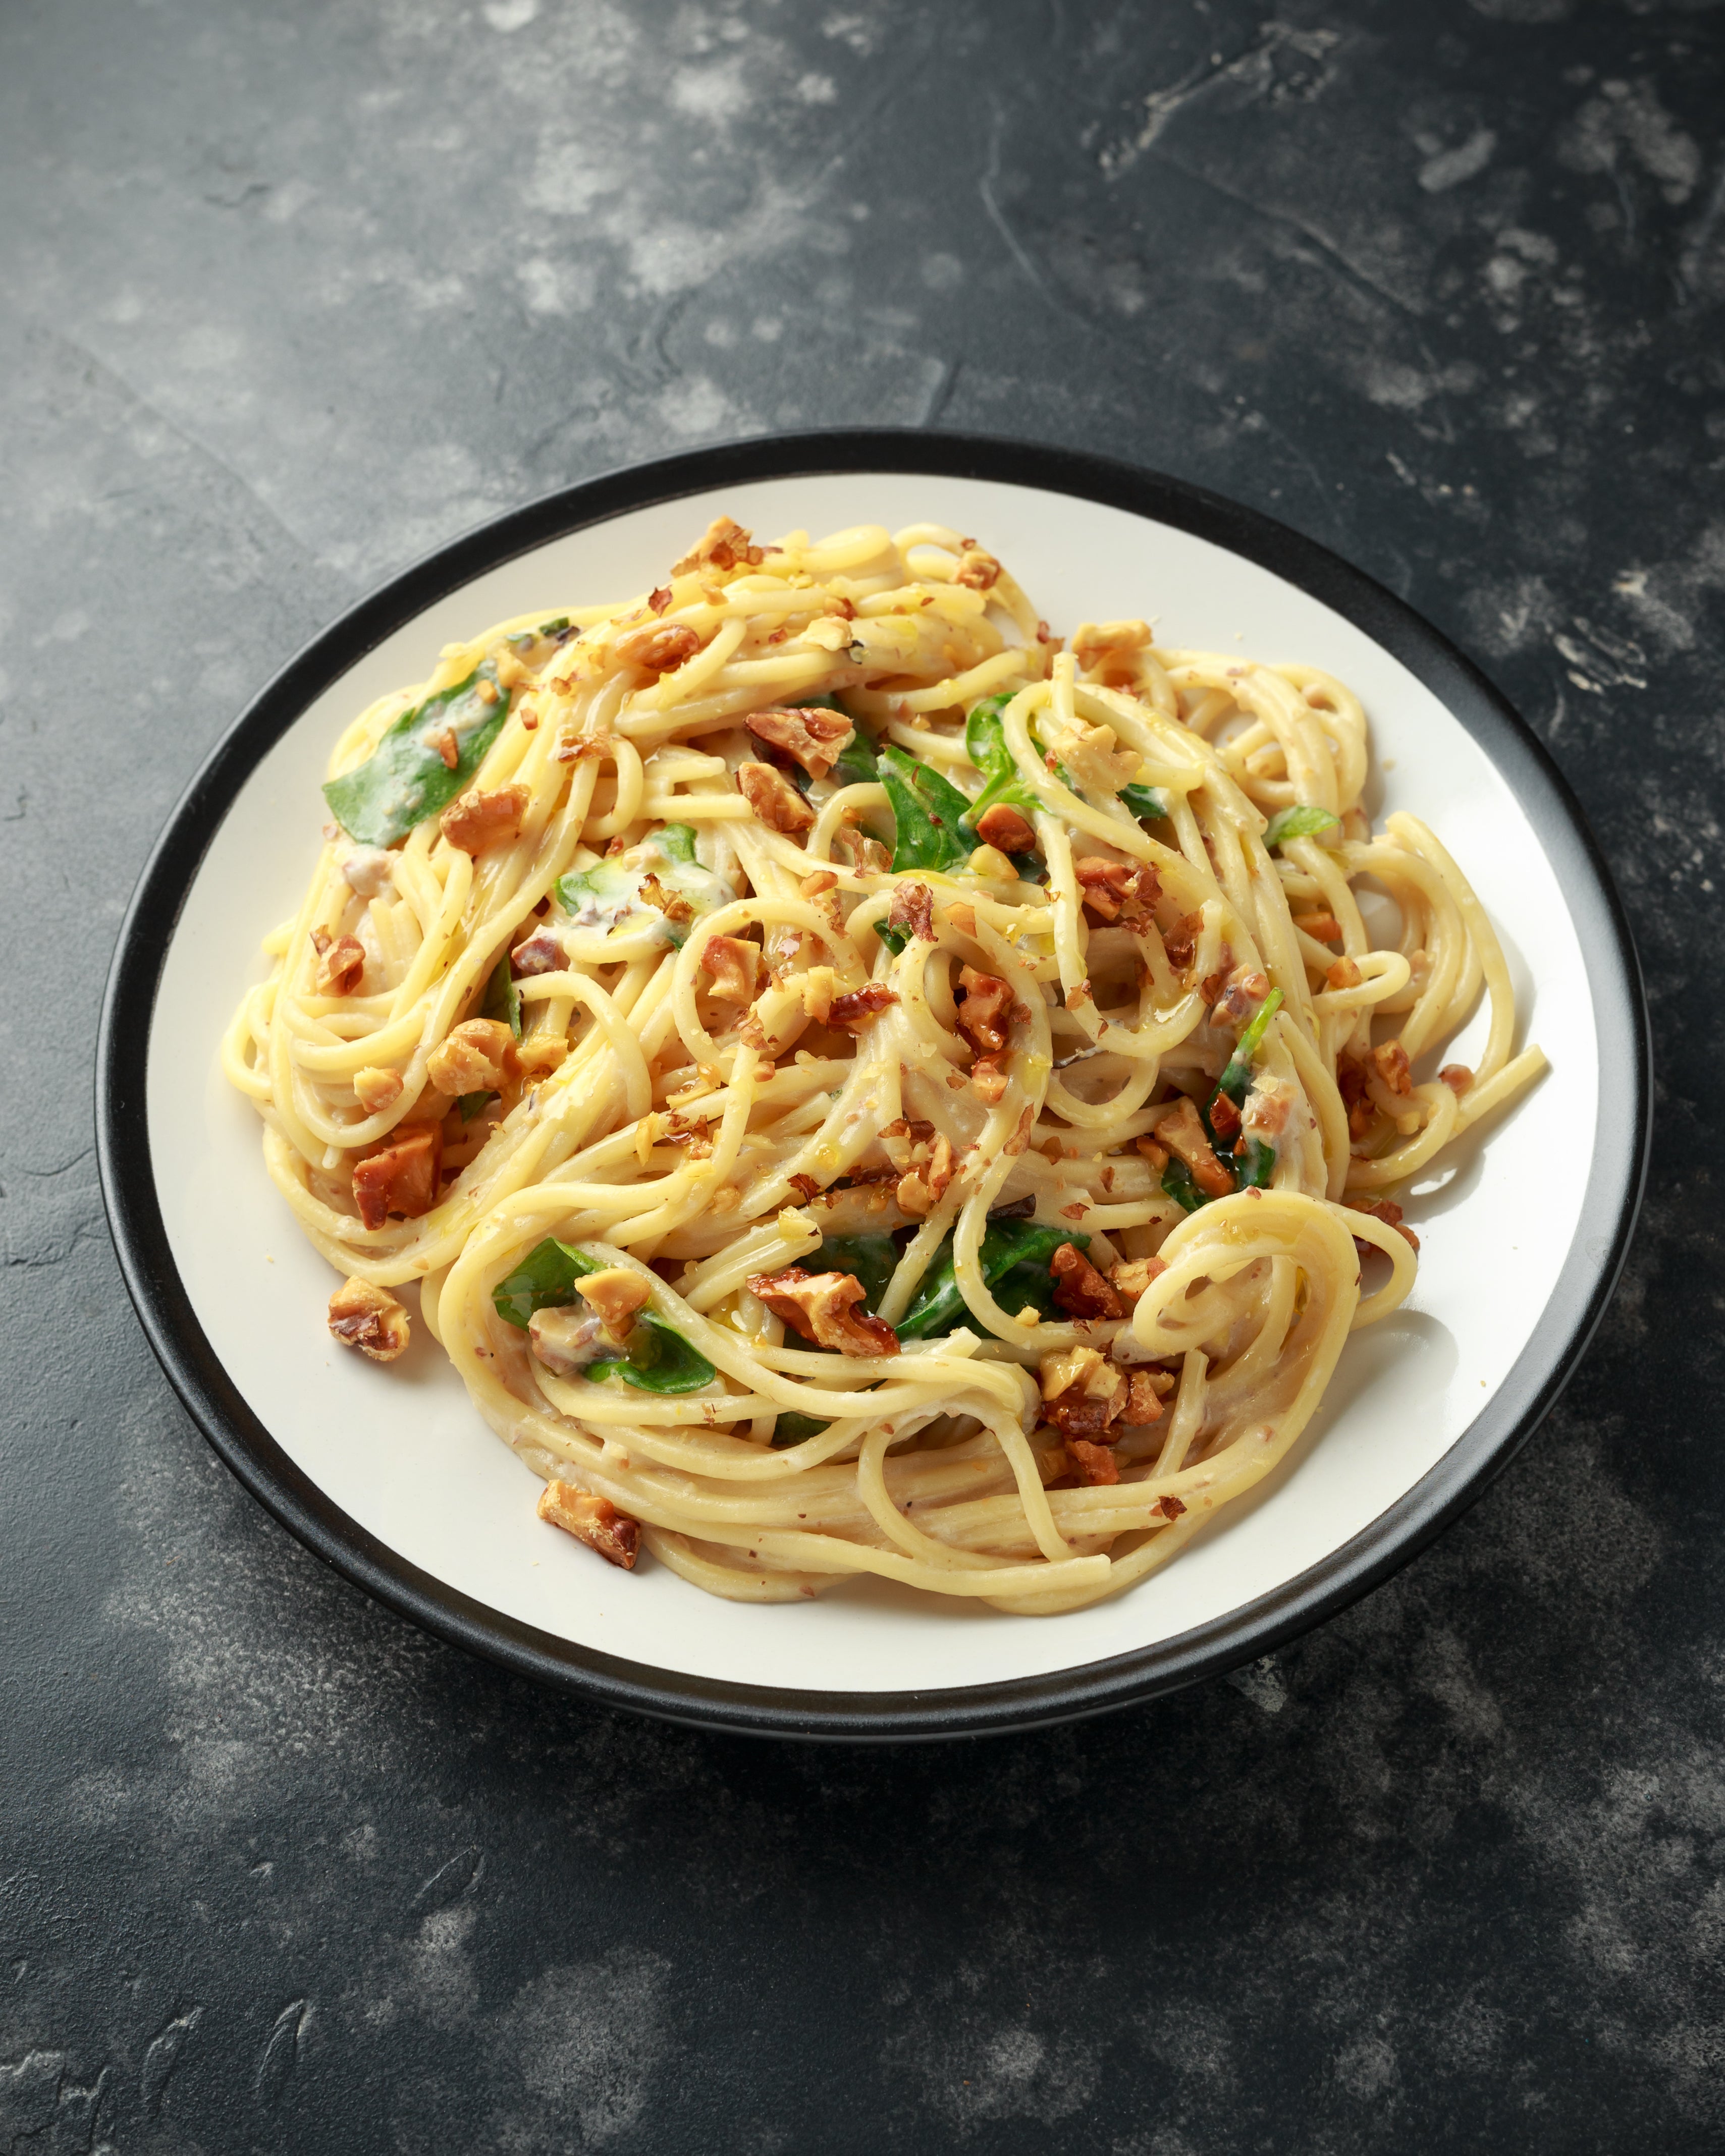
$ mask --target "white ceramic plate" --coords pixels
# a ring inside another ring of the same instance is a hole
[[[595,481],[485,527],[408,572],[319,639],[240,720],[179,807],[136,897],[110,981],[100,1077],[105,1191],[129,1284],[157,1353],[218,1450],[295,1533],[385,1601],[460,1643],[594,1696],[692,1721],[850,1738],[959,1733],[1101,1710],[1256,1656],[1379,1579],[1465,1505],[1537,1424],[1584,1345],[1619,1268],[1640,1191],[1648,1117],[1645,1014],[1627,932],[1568,793],[1525,728],[1429,625],[1334,557],[1270,521],[1174,481],[1060,452],[938,436],[872,434],[779,439],[701,453]],[[264,1173],[256,1115],[220,1078],[216,1045],[244,983],[260,977],[259,938],[295,906],[319,850],[320,783],[337,732],[372,697],[429,673],[439,645],[509,615],[622,596],[647,586],[721,510],[760,533],[936,520],[976,534],[1005,560],[1060,633],[1084,619],[1152,616],[1163,642],[1320,665],[1360,693],[1372,722],[1376,817],[1404,806],[1432,824],[1469,875],[1502,936],[1517,991],[1521,1039],[1544,1045],[1551,1074],[1415,1195],[1423,1259],[1409,1306],[1350,1342],[1319,1416],[1279,1472],[1145,1584],[1106,1604],[1050,1620],[1019,1619],[864,1581],[790,1607],[715,1601],[656,1565],[620,1574],[535,1518],[536,1479],[485,1427],[423,1328],[408,1357],[387,1372],[335,1348],[323,1325],[331,1279]]]

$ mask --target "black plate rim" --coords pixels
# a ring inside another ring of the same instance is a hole
[[[1178,477],[1063,447],[924,429],[858,429],[752,437],[611,471],[509,512],[435,550],[349,609],[277,673],[217,744],[182,795],[143,870],[120,933],[104,998],[96,1062],[97,1147],[101,1187],[123,1278],[152,1350],[192,1418],[228,1468],[287,1530],[352,1584],[436,1636],[542,1683],[598,1705],[734,1733],[854,1743],[975,1737],[1092,1716],[1163,1695],[1259,1658],[1335,1614],[1390,1576],[1471,1504],[1532,1435],[1560,1394],[1604,1313],[1625,1259],[1645,1183],[1651,1134],[1651,1059],[1648,1011],[1632,938],[1609,873],[1570,788],[1530,729],[1480,670],[1409,605],[1329,550],[1270,517]],[[1437,695],[1510,783],[1553,863],[1582,937],[1599,1040],[1599,1124],[1577,1230],[1540,1324],[1486,1406],[1440,1461],[1358,1534],[1295,1579],[1215,1620],[1152,1646],[1045,1675],[958,1689],[890,1693],[809,1692],[697,1678],[602,1654],[510,1619],[404,1560],[334,1504],[285,1453],[239,1393],[196,1319],[168,1246],[150,1162],[145,1086],[151,1015],[182,906],[223,816],[256,765],[321,690],[397,629],[478,576],[570,531],[669,500],[755,480],[852,471],[973,478],[1034,487],[1127,511],[1207,540],[1270,570],[1353,621]]]

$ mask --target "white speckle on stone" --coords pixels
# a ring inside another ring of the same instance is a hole
[[[486,21],[494,30],[504,34],[510,34],[533,23],[539,14],[538,0],[487,0],[483,11]]]
[[[1420,187],[1430,193],[1442,192],[1477,175],[1489,164],[1497,143],[1494,131],[1486,128],[1479,128],[1464,144],[1430,157],[1420,168],[1418,177]]]

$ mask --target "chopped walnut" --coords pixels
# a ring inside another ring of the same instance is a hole
[[[1265,973],[1244,964],[1235,968],[1228,977],[1220,997],[1215,1001],[1210,1013],[1211,1024],[1238,1032],[1268,995],[1271,985]]]
[[[961,968],[958,985],[962,993],[955,1020],[957,1029],[981,1056],[997,1056],[1007,1045],[1007,1022],[1010,1016],[1014,998],[1010,987],[1004,979],[976,971],[967,964]]]
[[[957,1173],[957,1163],[952,1147],[943,1132],[916,1147],[911,1168],[899,1180],[895,1195],[901,1209],[914,1218],[925,1218],[943,1196]]]
[[[1440,1080],[1459,1097],[1471,1089],[1474,1082],[1474,1072],[1470,1067],[1458,1064],[1445,1065],[1439,1073]]]
[[[521,1044],[517,1050],[519,1065],[524,1075],[534,1078],[546,1075],[557,1069],[567,1058],[569,1046],[566,1033],[542,1031]]]
[[[1141,620],[1081,624],[1072,635],[1070,646],[1082,675],[1106,685],[1116,685],[1137,678],[1137,654],[1153,642],[1149,626]]]
[[[427,1213],[436,1201],[441,1155],[441,1124],[426,1122],[395,1133],[388,1146],[360,1159],[352,1169],[352,1188],[360,1218],[367,1229],[380,1229],[390,1217],[418,1218]]]
[[[625,1570],[634,1570],[638,1558],[640,1530],[639,1522],[618,1510],[609,1501],[558,1479],[547,1483],[536,1507],[538,1517],[586,1543],[609,1563]]]
[[[1141,1368],[1132,1371],[1128,1378],[1128,1398],[1121,1419],[1132,1426],[1141,1427],[1151,1424],[1160,1419],[1163,1413],[1163,1399],[1153,1373]]]
[[[932,917],[933,896],[929,886],[915,880],[897,884],[887,919],[888,927],[916,940],[932,941],[934,934]]]
[[[803,878],[798,886],[798,896],[811,899],[817,898],[837,887],[838,877],[832,870],[820,869]]]
[[[1226,1195],[1235,1188],[1233,1178],[1214,1153],[1192,1099],[1183,1096],[1173,1112],[1161,1118],[1155,1134],[1162,1144],[1183,1161],[1199,1190],[1209,1199]]]
[[[1183,973],[1192,963],[1197,940],[1204,927],[1202,912],[1195,911],[1182,917],[1173,927],[1163,932],[1164,950],[1171,965]]]
[[[1004,803],[998,803],[984,811],[973,827],[980,841],[1007,855],[1023,855],[1033,851],[1037,842],[1034,826],[1018,809]]]
[[[1363,977],[1358,964],[1352,957],[1344,955],[1335,961],[1327,969],[1325,974],[1326,987],[1332,991],[1361,985]]]
[[[978,1059],[972,1067],[969,1081],[972,1089],[980,1101],[991,1106],[1003,1097],[1007,1089],[1008,1081],[998,1056],[983,1056]]]
[[[747,1281],[747,1290],[801,1335],[822,1347],[853,1356],[890,1356],[900,1353],[900,1342],[892,1327],[860,1307],[867,1292],[855,1276],[836,1272],[811,1275],[800,1266],[791,1266],[777,1273],[752,1276]]]
[[[747,715],[743,721],[747,731],[761,741],[793,757],[812,778],[825,778],[855,735],[855,726],[841,714],[822,707],[773,707]]]
[[[761,823],[784,834],[797,835],[812,828],[816,819],[813,809],[780,773],[767,764],[747,761],[737,768],[737,786]]]
[[[1378,1111],[1369,1091],[1366,1064],[1351,1053],[1344,1052],[1337,1058],[1336,1080],[1340,1097],[1348,1113],[1350,1134],[1355,1140],[1364,1137],[1370,1130]]]
[[[439,827],[450,844],[470,855],[476,855],[489,845],[516,834],[530,798],[526,786],[512,785],[490,792],[470,792],[459,796],[442,812]]]
[[[1137,1260],[1118,1261],[1109,1270],[1108,1281],[1117,1296],[1128,1306],[1134,1305],[1158,1276],[1168,1270],[1165,1261],[1159,1257],[1151,1256]]]
[[[1115,1418],[1112,1399],[1093,1397],[1076,1389],[1043,1404],[1043,1418],[1068,1439],[1108,1441],[1107,1433]],[[1125,1381],[1116,1375],[1113,1381],[1122,1404],[1128,1391]]]
[[[1289,1081],[1261,1073],[1256,1078],[1245,1103],[1240,1124],[1246,1136],[1271,1143],[1285,1131],[1299,1096],[1295,1086]]]
[[[388,1291],[352,1276],[329,1297],[327,1323],[331,1334],[343,1344],[356,1348],[371,1359],[384,1363],[394,1360],[404,1352],[409,1343],[410,1325],[408,1313]]]
[[[1083,904],[1099,921],[1107,924],[1122,921],[1130,925],[1148,919],[1161,896],[1158,871],[1147,865],[1136,866],[1097,856],[1083,856],[1075,860],[1074,870],[1081,891]]]
[[[1135,1148],[1151,1167],[1153,1172],[1159,1175],[1166,1169],[1170,1156],[1168,1147],[1161,1143],[1153,1133],[1144,1133],[1135,1140]]]
[[[1401,1040],[1398,1037],[1378,1045],[1371,1050],[1372,1065],[1388,1091],[1399,1098],[1410,1097],[1413,1091],[1409,1060]]]
[[[403,1090],[403,1080],[396,1070],[374,1066],[366,1066],[356,1072],[353,1081],[355,1094],[359,1105],[369,1115],[378,1114],[388,1109],[399,1098]]]
[[[858,875],[886,874],[891,870],[891,852],[881,842],[853,825],[841,825],[834,834],[833,842],[834,850]]]
[[[898,1001],[897,994],[880,983],[870,983],[861,988],[832,998],[825,1023],[855,1034],[859,1033],[886,1008]]]
[[[355,937],[345,936],[336,938],[322,951],[316,973],[316,986],[321,993],[342,997],[352,993],[362,982],[366,960],[365,947]]]
[[[1211,1128],[1217,1139],[1225,1142],[1236,1138],[1242,1125],[1241,1110],[1227,1093],[1219,1092],[1210,1104],[1209,1116]]]
[[[623,1267],[613,1267],[576,1280],[576,1292],[597,1312],[614,1337],[619,1341],[632,1326],[636,1314],[650,1297],[650,1285],[634,1270]]]
[[[616,639],[612,648],[619,661],[659,675],[676,670],[694,656],[701,647],[701,638],[693,628],[682,624],[650,623],[625,632]]]
[[[714,519],[703,536],[692,551],[673,565],[672,575],[680,575],[703,567],[721,571],[761,563],[764,557],[764,550],[752,543],[752,534],[727,516]]]
[[[710,936],[702,947],[698,963],[700,970],[712,977],[711,993],[716,1000],[747,1004],[753,1000],[760,952],[752,943],[724,935]]]
[[[1172,1522],[1185,1514],[1189,1510],[1182,1500],[1171,1493],[1164,1493],[1151,1509],[1158,1513],[1166,1521]]]
[[[656,875],[650,872],[643,877],[638,891],[641,903],[662,913],[670,922],[680,925],[694,920],[694,908],[680,893],[674,890],[667,891]]]
[[[962,553],[953,579],[955,583],[979,591],[991,590],[1002,574],[1002,566],[996,557],[980,547],[971,546]]]
[[[456,1026],[428,1060],[427,1073],[432,1086],[443,1094],[455,1096],[500,1089],[514,1065],[514,1038],[510,1028],[501,1021],[474,1018]]]
[[[1057,1306],[1070,1316],[1088,1319],[1122,1317],[1126,1307],[1105,1276],[1075,1245],[1068,1243],[1055,1250],[1049,1265],[1055,1281],[1055,1299]]]
[[[511,954],[512,972],[517,978],[528,978],[566,969],[570,962],[561,930],[549,924],[540,924],[520,943],[516,946]]]
[[[1106,1443],[1094,1442],[1080,1436],[1068,1435],[1065,1449],[1081,1483],[1087,1486],[1106,1486],[1119,1482],[1119,1467],[1113,1452]]]
[[[1081,1345],[1045,1353],[1039,1366],[1040,1391],[1045,1404],[1072,1392],[1110,1404],[1123,1387],[1120,1374],[1096,1348]]]

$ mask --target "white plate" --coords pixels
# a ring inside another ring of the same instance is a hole
[[[151,1342],[211,1440],[295,1532],[384,1599],[466,1645],[618,1702],[735,1727],[851,1737],[951,1733],[1098,1710],[1256,1655],[1380,1578],[1463,1505],[1533,1427],[1578,1355],[1616,1274],[1639,1194],[1646,1122],[1645,1019],[1625,930],[1573,803],[1527,731],[1431,629],[1341,562],[1270,522],[1165,479],[1019,445],[878,435],[771,439],[636,470],[503,519],[419,566],[319,639],[242,719],[187,794],[142,883],[115,963],[102,1045],[103,1173],[117,1242]],[[439,645],[511,615],[625,596],[650,584],[721,511],[760,533],[935,520],[973,533],[1004,559],[1059,633],[1086,619],[1150,616],[1163,642],[1319,665],[1359,693],[1371,721],[1375,818],[1404,807],[1431,824],[1471,879],[1502,937],[1517,997],[1518,1046],[1538,1040],[1553,1067],[1528,1097],[1454,1153],[1408,1209],[1423,1233],[1418,1284],[1405,1309],[1350,1342],[1321,1412],[1282,1469],[1147,1582],[1111,1601],[1054,1619],[1024,1620],[864,1581],[789,1607],[716,1601],[656,1565],[623,1575],[535,1518],[536,1479],[485,1427],[423,1328],[408,1358],[386,1372],[336,1348],[322,1319],[331,1279],[264,1173],[256,1114],[220,1077],[216,1045],[244,983],[262,976],[259,938],[295,906],[319,852],[320,785],[333,740],[362,705],[430,671]]]

